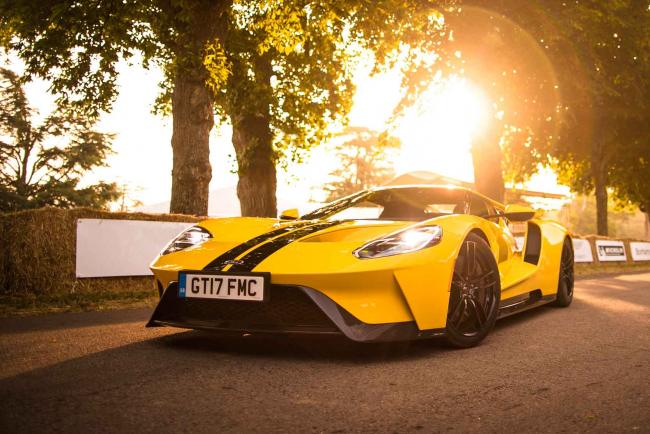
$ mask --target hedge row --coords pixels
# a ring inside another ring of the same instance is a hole
[[[89,218],[183,222],[201,220],[193,216],[168,214],[158,215],[139,213],[120,213],[100,211],[87,208],[81,208],[68,210],[53,208],[45,208],[0,215],[0,292],[16,294],[26,293],[39,294],[84,291],[153,289],[151,277],[127,277],[76,279],[75,275],[76,223],[79,218]]]

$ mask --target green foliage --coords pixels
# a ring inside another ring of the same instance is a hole
[[[335,126],[343,124],[352,105],[355,88],[352,79],[355,65],[363,53],[372,53],[376,72],[393,65],[400,55],[405,60],[405,97],[414,95],[433,78],[435,70],[443,67],[437,56],[424,55],[440,48],[445,36],[440,10],[447,2],[418,2],[390,0],[375,2],[341,1],[317,2],[295,1],[235,1],[231,13],[235,26],[230,26],[224,42],[228,68],[232,66],[229,83],[215,95],[217,107],[223,115],[244,114],[268,114],[276,155],[285,161],[298,161],[306,151],[330,137]]]
[[[459,72],[477,85],[489,101],[491,109],[482,135],[489,138],[493,136],[499,140],[503,154],[502,166],[504,180],[512,182],[522,182],[535,172],[539,164],[548,163],[548,149],[556,139],[556,109],[559,98],[554,75],[539,41],[528,32],[519,15],[531,8],[531,2],[511,1],[465,1],[458,15],[450,17],[449,26],[453,34],[453,46],[460,61]],[[475,171],[500,171],[499,167],[476,167]],[[479,146],[482,138],[478,138],[475,144],[480,152],[487,152]]]
[[[623,140],[620,152],[616,157],[610,172],[610,180],[616,199],[624,204],[630,204],[638,206],[641,210],[650,216],[650,183],[647,178],[647,174],[650,174],[650,135],[647,125],[630,125],[629,132],[643,131],[645,135],[637,136],[633,132],[633,136]]]
[[[346,129],[342,135],[350,138],[336,147],[335,154],[339,162],[338,166],[330,175],[334,180],[324,186],[324,190],[328,193],[327,202],[352,194],[358,191],[383,184],[394,177],[394,170],[391,161],[401,144],[398,139],[387,134],[360,127]]]
[[[594,173],[602,173],[606,185],[612,185],[614,169],[631,156],[632,143],[642,141],[648,146],[648,130],[650,123],[650,95],[647,80],[650,69],[650,12],[644,2],[626,1],[570,4],[554,11],[563,24],[561,36],[549,41],[551,55],[563,64],[563,72],[559,75],[564,96],[565,114],[562,119],[561,139],[552,151],[558,162],[557,166],[566,178],[573,178],[572,186],[576,191],[589,192],[594,185]],[[631,170],[637,165],[625,164]]]
[[[552,163],[576,191],[587,192],[594,188],[593,171],[609,172],[622,152],[624,133],[629,133],[630,121],[634,120],[642,128],[634,132],[641,138],[650,124],[650,100],[647,83],[650,46],[650,14],[647,3],[634,0],[557,2],[544,0],[522,2],[518,0],[469,0],[464,2],[463,11],[450,24],[458,47],[462,52],[464,73],[482,85],[490,97],[499,116],[493,122],[501,124],[504,132],[502,142],[506,180],[522,181],[534,171],[538,164]]]
[[[170,113],[175,78],[182,74],[202,79],[214,95],[215,112],[224,121],[237,112],[268,113],[277,156],[297,160],[305,150],[331,136],[331,124],[342,124],[351,107],[354,89],[352,78],[355,63],[363,51],[372,52],[376,71],[394,65],[398,58],[404,59],[405,101],[417,94],[445,64],[440,62],[446,37],[441,10],[455,2],[394,0],[368,1],[335,0],[326,2],[299,0],[217,1],[203,0],[125,0],[120,2],[55,0],[43,4],[27,0],[0,0],[0,41],[27,62],[27,72],[51,80],[53,91],[61,95],[59,102],[73,106],[87,115],[96,116],[109,109],[116,95],[116,64],[121,59],[131,59],[136,52],[141,54],[144,66],[157,63],[167,74],[154,108],[161,113]]]
[[[5,212],[46,206],[69,207],[79,206],[102,207],[117,197],[116,186],[112,184],[101,183],[79,188],[83,175],[96,167],[103,166],[109,153],[112,136],[94,131],[90,120],[79,115],[58,111],[51,114],[38,125],[34,124],[35,111],[30,107],[21,85],[20,77],[8,69],[0,67],[0,211]]]
[[[596,211],[596,202],[594,196],[585,196],[579,195],[569,203],[563,206],[556,216],[551,215],[550,218],[555,218],[572,231],[572,233],[583,236],[597,233],[597,225],[593,216]],[[608,210],[609,215],[608,222],[608,234],[612,237],[624,238],[643,239],[647,237],[645,229],[645,222],[643,214],[634,209],[622,208],[611,203]]]

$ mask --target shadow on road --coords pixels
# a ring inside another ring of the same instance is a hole
[[[626,420],[631,430],[647,426],[647,332],[650,285],[640,281],[621,286],[621,278],[579,282],[573,305],[567,309],[542,307],[498,321],[494,333],[477,348],[454,351],[435,341],[376,344],[357,344],[340,337],[268,335],[236,336],[197,331],[143,329],[145,318],[132,311],[129,323],[111,315],[99,315],[99,320],[80,315],[61,325],[59,333],[11,335],[12,345],[5,345],[6,355],[17,349],[14,359],[5,355],[7,369],[22,362],[20,373],[0,379],[0,432],[42,432],[45,426],[49,431],[80,432],[89,430],[120,432],[247,432],[310,432],[320,432],[325,427],[377,432],[412,431],[418,427],[453,427],[462,432],[502,432],[504,420],[514,432],[624,432],[620,420]],[[33,320],[32,330],[54,329],[54,322]],[[69,346],[84,348],[86,352],[70,351],[67,360],[55,356]],[[79,327],[107,324],[85,332]],[[99,334],[102,347],[93,346]],[[111,327],[113,320],[124,324]]]
[[[168,350],[177,351],[221,354],[301,360],[312,360],[357,363],[369,363],[425,357],[429,357],[439,352],[448,350],[441,341],[431,340],[366,344],[353,342],[341,336],[306,336],[263,334],[242,336],[200,331],[189,331],[164,336],[149,342]]]
[[[0,332],[4,334],[13,334],[66,329],[72,329],[84,327],[101,326],[107,326],[133,322],[145,321],[151,316],[152,308],[119,310],[99,312],[93,311],[89,312],[59,313],[29,317],[0,318]]]

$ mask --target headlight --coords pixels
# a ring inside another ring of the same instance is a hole
[[[361,247],[353,252],[356,257],[362,259],[377,258],[407,253],[414,252],[439,243],[442,236],[442,227],[433,225],[435,226],[430,226],[418,227],[409,229],[389,235],[383,238],[372,241]]]
[[[194,226],[184,231],[168,244],[160,255],[164,255],[182,250],[202,243],[213,237],[207,230],[199,226]]]

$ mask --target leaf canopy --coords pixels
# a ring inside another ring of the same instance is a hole
[[[38,124],[34,123],[35,110],[30,107],[21,85],[22,79],[7,68],[0,68],[0,211],[4,212],[48,206],[66,207],[83,206],[102,208],[117,197],[115,185],[101,182],[93,185],[81,187],[85,174],[97,167],[105,165],[105,160],[110,152],[111,135],[92,130],[93,124],[89,119],[67,112],[54,112]]]
[[[234,110],[255,110],[268,103],[271,115],[270,123],[278,156],[296,159],[305,150],[329,136],[332,124],[344,124],[355,89],[352,79],[355,65],[364,51],[371,53],[375,72],[403,61],[405,102],[422,90],[445,64],[444,46],[447,38],[442,11],[452,11],[454,1],[388,0],[372,1],[242,0],[216,1],[204,0],[147,0],[101,1],[50,0],[38,3],[28,0],[0,0],[0,30],[5,46],[18,53],[26,63],[28,74],[43,77],[51,82],[53,92],[60,95],[59,102],[92,117],[109,110],[117,94],[117,63],[123,59],[134,61],[138,55],[144,66],[159,65],[166,73],[155,109],[169,114],[175,77],[180,74],[195,74],[213,92],[215,112],[226,121]],[[270,96],[261,77],[270,72]]]

